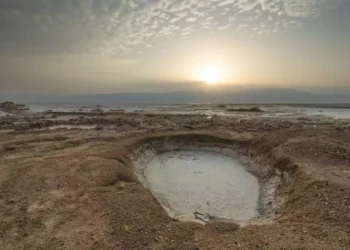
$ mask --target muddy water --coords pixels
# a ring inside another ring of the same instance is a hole
[[[245,168],[232,158],[219,153],[207,151],[193,150],[188,150],[184,151],[173,151],[158,155],[149,162],[144,172],[147,183],[150,189],[175,216],[180,219],[195,219],[194,213],[198,213],[207,218],[215,218],[233,220],[239,222],[245,222],[251,219],[257,215],[257,207],[259,195],[259,187],[258,180],[244,169]]]

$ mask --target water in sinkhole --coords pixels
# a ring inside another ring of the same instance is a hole
[[[246,222],[258,215],[259,185],[257,178],[247,171],[238,161],[233,158],[220,153],[202,150],[181,150],[177,151],[171,151],[157,155],[149,161],[144,171],[144,177],[149,188],[165,207],[173,213],[175,217],[185,220],[190,220],[199,215],[209,218],[215,218],[235,221],[240,222]]]

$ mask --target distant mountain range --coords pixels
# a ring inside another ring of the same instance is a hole
[[[252,104],[265,103],[277,104],[290,103],[350,103],[350,94],[326,94],[320,95],[307,92],[290,89],[274,88],[267,88],[269,89],[251,90],[230,93],[226,92],[196,92],[184,91],[164,93],[119,93],[107,94],[85,95],[48,96],[40,95],[0,95],[0,101],[12,101],[26,103],[88,103],[95,104],[120,103],[127,104],[131,103],[158,104],[177,104],[200,103],[235,103],[239,104],[246,103]]]

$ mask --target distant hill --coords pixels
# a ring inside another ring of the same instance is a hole
[[[0,95],[0,101],[5,101],[7,100],[19,102],[52,103],[94,103],[98,104],[115,103],[122,103],[126,104],[130,103],[161,104],[169,103],[174,104],[201,103],[235,103],[239,104],[244,103],[281,103],[279,104],[288,103],[345,103],[350,102],[350,94],[339,95],[320,95],[312,94],[307,92],[290,89],[274,88],[267,88],[269,89],[252,90],[236,92],[196,92],[184,91],[164,93],[119,93],[107,94],[85,95],[50,96],[20,96]]]

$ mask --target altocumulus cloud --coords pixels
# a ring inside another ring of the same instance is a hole
[[[301,27],[308,19],[315,18],[339,0],[2,0],[1,0],[0,1],[0,53],[59,54],[120,56],[135,53],[140,53],[147,48],[151,48],[154,42],[163,38],[172,36],[177,39],[182,39],[190,36],[193,31],[201,29],[222,30],[235,30],[242,31],[242,34],[251,36],[279,32],[288,29]]]

